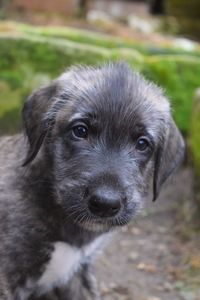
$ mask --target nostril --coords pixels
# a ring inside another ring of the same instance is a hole
[[[89,208],[92,213],[98,216],[103,217],[110,217],[116,215],[119,211],[121,207],[121,201],[120,197],[116,198],[113,198],[99,197],[97,195],[93,195],[89,200]]]

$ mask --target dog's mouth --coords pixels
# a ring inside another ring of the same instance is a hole
[[[110,230],[116,227],[127,225],[126,224],[130,221],[126,220],[120,220],[120,218],[112,218],[108,219],[88,219],[75,222],[81,227],[88,230],[95,231],[100,231],[105,232]]]
[[[130,221],[126,218],[115,217],[111,218],[101,218],[86,220],[79,222],[79,225],[85,228],[97,231],[101,230],[104,231],[104,230],[106,231],[115,227],[123,226],[127,224]]]
[[[81,209],[72,213],[71,212],[72,220],[72,221],[80,227],[88,230],[106,232],[117,227],[119,227],[127,225],[131,220],[135,214],[137,214],[138,209],[137,205],[134,203],[129,207],[124,207],[122,211],[114,216],[106,216],[108,215],[97,216],[93,215],[88,209]]]

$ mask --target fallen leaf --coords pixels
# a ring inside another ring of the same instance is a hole
[[[168,272],[172,275],[173,275],[173,277],[177,280],[178,280],[182,279],[183,275],[183,271],[181,269],[171,266],[170,265],[167,269]]]
[[[157,269],[155,265],[149,264],[147,264],[142,262],[137,265],[137,269],[143,271],[151,272],[153,273],[157,271]]]
[[[193,256],[192,258],[191,256],[190,263],[191,267],[195,268],[200,269],[200,256]]]

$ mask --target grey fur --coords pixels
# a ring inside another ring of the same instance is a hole
[[[32,94],[26,102],[23,111],[23,117],[25,136],[20,134],[14,137],[7,137],[0,140],[0,255],[0,290],[1,300],[21,300],[58,299],[62,300],[95,299],[99,297],[90,285],[86,271],[81,272],[81,266],[88,270],[91,257],[84,254],[80,262],[79,272],[72,277],[65,288],[57,286],[41,297],[37,293],[37,283],[50,259],[55,243],[60,241],[72,246],[84,253],[84,249],[99,237],[119,226],[127,224],[142,206],[143,198],[149,191],[149,187],[153,185],[154,198],[156,198],[162,185],[173,171],[179,166],[183,158],[184,146],[182,138],[171,117],[169,104],[161,89],[146,80],[123,63],[108,64],[98,68],[84,67],[76,67],[69,70],[50,85]],[[105,210],[100,217],[92,212],[88,205],[100,191],[109,203],[115,197],[120,209],[114,216],[104,216]],[[87,139],[76,140],[73,135],[73,126],[87,123],[89,134]],[[141,135],[149,140],[147,150],[139,152],[136,145]]]

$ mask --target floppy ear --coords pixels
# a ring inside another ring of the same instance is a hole
[[[22,112],[23,125],[29,142],[29,149],[25,160],[22,166],[24,166],[31,162],[36,156],[48,132],[51,127],[51,120],[45,119],[45,115],[48,110],[52,105],[54,103],[57,89],[57,86],[54,82],[52,85],[42,88],[31,95],[27,100],[24,105]]]
[[[183,160],[184,156],[185,148],[184,142],[182,137],[172,118],[171,118],[169,122],[169,130],[165,140],[165,136],[164,139],[156,154],[155,163],[153,183],[153,201],[155,201],[158,196],[159,193],[162,185],[168,178],[180,165]]]

